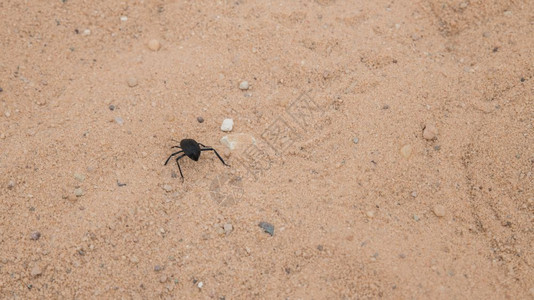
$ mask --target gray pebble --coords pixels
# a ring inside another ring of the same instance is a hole
[[[419,216],[418,216],[414,214],[413,217],[415,221],[419,221],[420,220]]]
[[[386,105],[383,106],[383,109],[386,110],[390,108],[390,106],[386,104]]]
[[[162,267],[159,265],[155,265],[154,267],[154,271],[158,272],[162,270]]]
[[[265,232],[270,234],[272,237],[274,234],[274,225],[271,224],[267,222],[260,222],[259,225]]]
[[[112,111],[116,110],[115,109],[115,107],[112,103],[110,106],[109,104],[109,109]]]
[[[242,81],[239,86],[240,89],[243,90],[247,90],[249,89],[249,85],[248,81]]]
[[[84,193],[82,189],[80,188],[76,188],[74,192],[74,193],[76,197],[80,197],[84,195]]]
[[[41,233],[38,231],[34,231],[36,232],[32,232],[30,236],[30,239],[33,240],[39,240],[40,236],[41,238]]]
[[[11,179],[8,183],[8,189],[13,189],[11,188],[15,187],[15,182],[12,180]]]
[[[198,118],[197,116],[197,120],[199,123],[203,123],[204,122],[204,118],[200,116]]]
[[[124,124],[124,120],[120,117],[115,117],[115,122],[120,125],[123,125]]]
[[[359,141],[359,140],[356,136],[354,139],[353,137],[353,141],[356,145]]]

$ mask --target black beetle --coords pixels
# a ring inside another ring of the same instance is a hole
[[[184,180],[184,178],[179,162],[180,159],[186,156],[195,161],[198,161],[202,151],[214,151],[214,152],[220,160],[226,167],[230,165],[226,164],[222,158],[215,149],[197,142],[193,139],[182,139],[179,146],[174,146],[170,148],[178,148],[182,150],[171,154],[165,162],[164,164],[165,166],[174,155],[182,154],[176,158],[176,162],[178,166],[182,180]]]

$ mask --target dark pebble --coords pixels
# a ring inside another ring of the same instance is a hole
[[[109,105],[109,109],[112,111],[116,110],[115,109],[115,106],[113,105]]]
[[[440,145],[436,145],[435,147],[434,145],[434,150],[437,151],[439,151],[441,149]]]
[[[523,77],[519,79],[521,80],[519,81],[524,82],[525,80],[525,78]],[[0,90],[1,92],[1,88]]]
[[[265,232],[270,234],[272,237],[274,234],[274,225],[271,224],[266,222],[260,222],[259,225]]]
[[[37,231],[33,232],[32,231],[30,238],[32,240],[37,240],[41,237],[41,233]]]
[[[387,104],[383,106],[383,109],[386,110],[390,108],[389,105],[387,105]]]
[[[0,86],[0,92],[3,92],[3,90]]]
[[[204,121],[203,117],[197,117],[197,121],[200,123],[203,123]]]

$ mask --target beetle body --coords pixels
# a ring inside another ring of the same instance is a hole
[[[195,161],[198,161],[199,158],[201,153],[201,149],[199,143],[192,139],[184,139],[180,141],[180,148],[183,150],[184,154],[190,158]]]

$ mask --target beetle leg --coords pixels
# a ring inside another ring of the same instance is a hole
[[[222,158],[215,149],[211,148],[203,148],[205,149],[201,149],[201,151],[214,151],[217,156],[220,160],[225,166],[231,166],[227,164],[226,164]]]
[[[183,150],[176,152],[170,155],[164,164],[165,165],[167,164],[171,157],[172,157],[178,154],[183,152]]]

